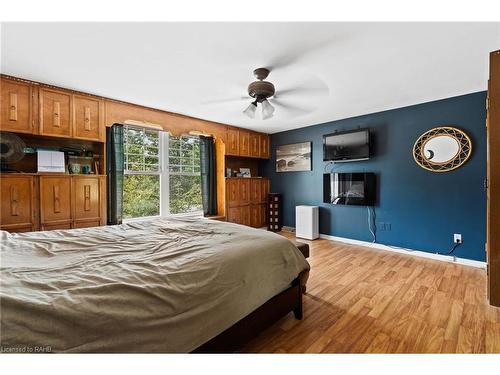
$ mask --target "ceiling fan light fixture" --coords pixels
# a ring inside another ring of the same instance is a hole
[[[273,116],[275,109],[269,102],[268,100],[263,100],[261,104],[262,104],[262,115],[264,120],[273,117]]]
[[[250,103],[249,106],[242,112],[245,114],[250,118],[254,119],[256,114],[257,104],[256,100],[255,102]]]

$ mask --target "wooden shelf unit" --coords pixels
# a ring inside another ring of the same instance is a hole
[[[226,187],[226,220],[230,222],[241,224],[254,227],[265,227],[267,222],[266,213],[266,206],[267,194],[269,190],[269,179],[261,177],[246,178],[240,177],[226,177],[225,181]]]

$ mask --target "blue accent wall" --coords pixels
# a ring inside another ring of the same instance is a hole
[[[485,261],[486,199],[483,183],[486,173],[486,156],[485,107],[486,91],[466,95],[322,124],[273,134],[271,138],[272,158],[262,165],[262,174],[271,178],[271,192],[283,194],[283,207],[284,225],[295,227],[295,206],[304,204],[320,206],[320,233],[364,241],[372,241],[368,225],[367,208],[355,206],[336,206],[323,203],[323,172],[375,172],[377,176],[377,203],[376,209],[377,242],[390,245],[431,252],[448,252],[453,245],[453,233],[462,233],[463,244],[454,251],[457,257]],[[472,139],[473,152],[470,159],[461,167],[448,173],[435,173],[423,169],[416,164],[412,155],[413,144],[420,135],[431,128],[445,125],[455,126],[466,132]],[[322,135],[336,131],[349,130],[367,126],[372,134],[373,154],[370,160],[329,165],[323,161]],[[275,173],[276,146],[305,141],[313,141],[312,171]],[[380,231],[380,223],[391,223],[391,231]]]

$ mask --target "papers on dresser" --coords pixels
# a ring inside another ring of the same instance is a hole
[[[63,152],[55,151],[50,151],[38,150],[37,153],[37,160],[38,172],[46,172],[65,173],[65,158]]]

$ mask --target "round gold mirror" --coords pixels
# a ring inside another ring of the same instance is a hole
[[[472,147],[470,138],[462,131],[453,127],[438,127],[430,130],[421,135],[415,143],[413,150],[413,155],[416,163],[425,169],[435,172],[445,172],[450,171],[459,167],[465,163],[471,155]]]

